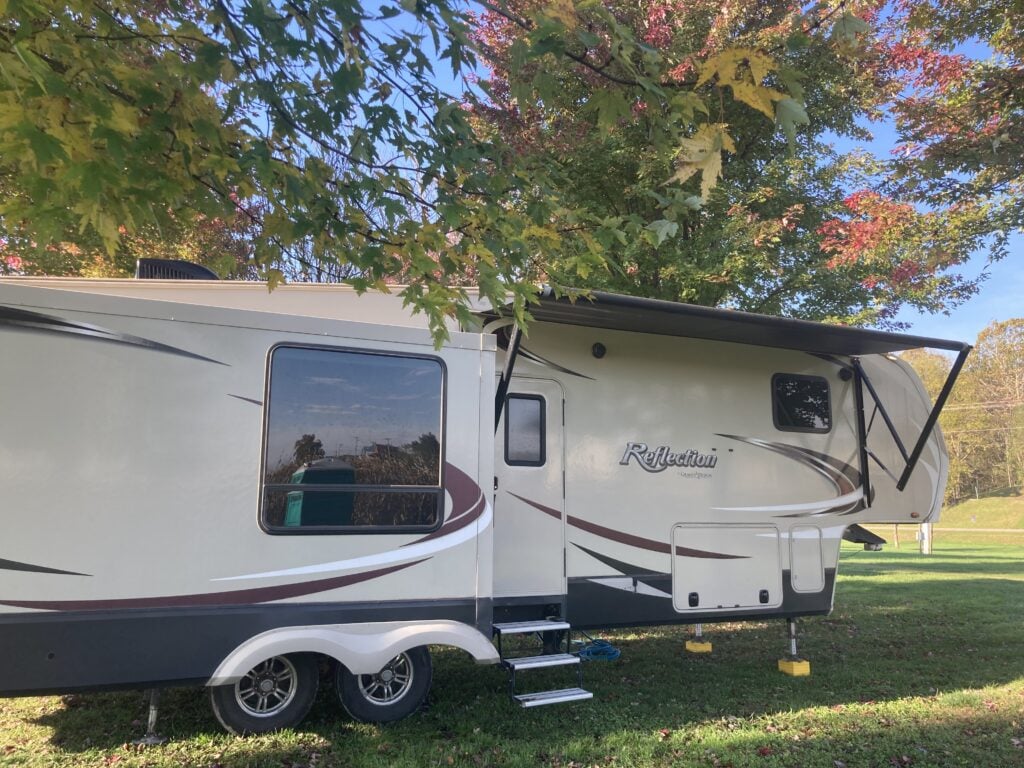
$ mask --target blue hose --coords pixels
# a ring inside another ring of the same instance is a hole
[[[619,658],[621,651],[606,640],[598,639],[590,639],[590,641],[581,647],[577,652],[581,660],[588,661],[595,661],[600,660],[609,661],[613,661]]]

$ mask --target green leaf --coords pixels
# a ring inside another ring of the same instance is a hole
[[[780,126],[787,138],[791,151],[795,149],[796,125],[808,125],[810,121],[805,109],[802,104],[790,97],[779,101],[775,104],[776,118],[776,123]]]
[[[37,169],[55,162],[67,161],[69,158],[61,142],[54,137],[46,133],[31,123],[23,122],[18,127],[18,133],[27,141],[34,156]]]
[[[833,25],[831,32],[831,37],[838,41],[849,43],[856,43],[858,36],[870,32],[871,28],[869,24],[849,11],[845,11],[839,17]]]
[[[645,229],[649,232],[653,234],[653,245],[658,248],[666,240],[674,237],[678,232],[679,227],[678,223],[662,219],[651,222]]]
[[[788,36],[785,43],[787,51],[794,53],[805,49],[809,46],[811,39],[807,34],[800,30],[796,30]]]
[[[600,130],[607,132],[617,125],[618,121],[630,117],[630,110],[626,98],[621,91],[604,89],[595,91],[584,106],[584,111],[590,113],[597,113],[597,125]]]
[[[576,38],[588,48],[594,48],[600,45],[604,40],[598,35],[584,27],[576,27]]]

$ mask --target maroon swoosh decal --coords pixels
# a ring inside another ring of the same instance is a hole
[[[45,610],[91,610],[112,609],[242,605],[274,601],[328,591],[384,576],[421,563],[431,558],[425,558],[420,560],[365,572],[300,583],[223,592],[141,598],[130,598],[103,600],[39,601],[11,600],[0,600],[0,604],[23,608]]]
[[[518,499],[540,511],[553,517],[561,521],[562,515],[560,511],[531,500],[527,498],[511,492],[508,493],[510,495]]]
[[[404,547],[441,537],[466,526],[477,520],[486,507],[486,500],[482,490],[469,475],[450,463],[446,463],[445,487],[452,500],[452,513],[440,528],[427,535],[403,545]]]
[[[453,517],[439,529],[421,538],[402,546],[410,546],[425,541],[435,539],[453,532],[473,523],[479,518],[486,506],[485,501],[482,496],[474,509],[467,514],[464,514],[458,517]]]
[[[452,499],[452,513],[447,521],[451,521],[475,510],[478,503],[483,497],[483,491],[468,474],[452,464],[446,462],[445,469],[446,473],[445,480],[446,489]]]
[[[565,518],[569,525],[579,529],[610,540],[651,551],[668,554],[672,552],[671,545],[667,542],[658,541],[615,530],[569,515]],[[709,559],[748,559],[748,557],[707,551],[678,546],[674,549],[676,555],[687,557]],[[539,510],[557,519],[561,519],[561,513],[557,510],[510,492],[510,495]]]

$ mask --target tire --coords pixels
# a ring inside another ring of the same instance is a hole
[[[308,713],[316,696],[319,680],[319,671],[316,657],[310,653],[272,657],[258,664],[234,684],[217,686],[210,689],[210,700],[215,717],[226,730],[237,735],[263,734],[298,725]]]
[[[345,710],[356,721],[370,723],[380,723],[397,721],[410,715],[419,709],[428,694],[432,679],[432,668],[429,651],[424,645],[398,654],[376,674],[353,675],[341,663],[337,667],[335,682],[336,691]]]

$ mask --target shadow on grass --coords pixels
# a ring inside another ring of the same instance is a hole
[[[666,763],[700,757],[702,750],[747,750],[767,745],[772,754],[787,755],[796,747],[768,731],[738,738],[737,746],[720,734],[744,729],[743,722],[789,716],[814,708],[881,706],[904,699],[927,700],[946,693],[1009,683],[1024,678],[1024,581],[1004,577],[1024,572],[1014,558],[977,551],[969,566],[961,563],[967,552],[945,551],[928,559],[895,553],[844,559],[832,616],[802,621],[801,653],[813,663],[811,678],[791,679],[776,672],[775,663],[785,650],[785,622],[707,626],[715,651],[710,657],[687,656],[681,648],[688,629],[672,626],[605,633],[623,652],[620,661],[586,665],[587,685],[596,696],[589,704],[522,711],[506,698],[503,671],[475,665],[461,653],[443,650],[435,654],[435,685],[427,710],[387,728],[348,723],[325,681],[311,716],[300,731],[240,741],[222,733],[211,715],[203,690],[183,689],[165,692],[158,731],[173,741],[146,754],[146,763],[238,766],[483,764],[600,763],[610,754],[632,754],[636,762]],[[52,729],[51,742],[73,762],[91,752],[117,750],[144,731],[147,700],[142,692],[67,696],[63,707],[34,718],[34,723]],[[893,754],[930,764],[922,755],[947,749],[942,730],[910,717],[908,724],[873,726],[860,715],[837,721],[835,735],[805,734],[799,747],[809,766],[826,754],[859,754],[863,738],[880,739]],[[957,728],[978,733],[1011,729],[1012,718],[997,721],[970,708]],[[574,684],[562,670],[524,674],[522,682],[536,689]],[[686,738],[657,736],[663,729],[686,732]],[[1019,691],[1017,720],[1024,716],[1024,691]],[[718,722],[726,724],[701,737],[704,727]]]

